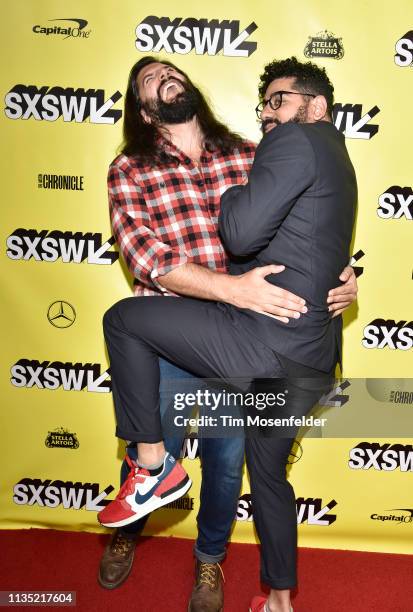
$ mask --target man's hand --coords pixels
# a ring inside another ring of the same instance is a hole
[[[333,312],[333,318],[339,315],[357,299],[357,295],[358,289],[356,277],[353,269],[351,266],[347,266],[340,275],[339,278],[344,284],[329,291],[327,300],[329,312]]]
[[[255,268],[241,275],[229,277],[230,281],[226,286],[224,301],[241,308],[246,308],[275,318],[287,324],[290,318],[299,318],[301,314],[307,312],[304,299],[265,280],[266,275],[281,273],[285,268],[285,266],[279,265],[269,265]]]

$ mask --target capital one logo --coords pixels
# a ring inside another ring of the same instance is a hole
[[[413,30],[410,30],[396,42],[395,48],[396,52],[394,59],[395,64],[400,67],[406,67],[413,66]]]
[[[378,202],[377,215],[382,219],[399,219],[403,217],[408,220],[413,220],[413,191],[411,187],[390,186],[384,193],[380,195]]]
[[[337,129],[343,133],[348,138],[369,140],[378,132],[379,128],[378,124],[368,124],[380,111],[379,107],[375,106],[365,113],[362,113],[362,104],[340,103],[336,103],[333,107],[333,111],[334,123]]]
[[[392,350],[401,350],[405,351],[410,350],[413,346],[413,321],[400,321],[397,323],[393,320],[385,320],[378,317],[364,328],[364,336],[361,344],[368,349],[381,349],[388,348]]]
[[[45,86],[39,87],[32,85],[15,84],[5,96],[5,116],[15,121],[21,119],[25,120],[33,118],[38,121],[46,121],[53,122],[62,117],[64,122],[82,123],[89,119],[89,123],[114,125],[121,117],[123,111],[112,108],[122,96],[118,90],[105,100],[105,91],[101,89],[88,89],[68,87],[64,88],[59,86]]]
[[[63,27],[57,26],[56,25],[52,27],[37,25],[33,26],[32,31],[37,34],[48,36],[52,35],[62,36],[64,40],[71,38],[85,39],[89,37],[91,30],[84,30],[88,24],[88,21],[80,18],[60,18],[48,20],[50,22],[66,22]],[[74,28],[72,23],[78,24]],[[67,26],[67,22],[70,22],[70,27]]]
[[[257,42],[247,41],[251,34],[257,29],[257,25],[253,22],[240,32],[240,21],[236,20],[200,19],[189,17],[183,19],[179,17],[172,19],[165,17],[148,16],[136,26],[136,49],[141,52],[151,52],[158,53],[162,51],[172,54],[188,54],[194,50],[196,54],[201,55],[207,54],[213,56],[221,52],[224,56],[235,57],[248,57],[257,50]]]

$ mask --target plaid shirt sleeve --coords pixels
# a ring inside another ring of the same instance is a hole
[[[186,263],[193,260],[186,255],[184,248],[172,247],[159,240],[151,227],[151,221],[141,187],[134,181],[130,175],[115,165],[110,165],[108,179],[109,207],[113,232],[123,256],[133,276],[146,286],[165,292],[167,290],[155,279]]]

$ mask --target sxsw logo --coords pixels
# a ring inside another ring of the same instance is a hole
[[[398,469],[402,472],[413,472],[413,444],[408,444],[404,445],[399,443],[392,444],[388,443],[382,444],[377,443],[361,442],[350,450],[350,458],[347,465],[352,469],[358,469],[368,470],[372,468],[378,471],[394,471]]]
[[[6,239],[7,249],[6,254],[10,259],[27,261],[31,259],[42,262],[55,262],[60,258],[63,263],[81,263],[86,260],[87,264],[106,265],[112,265],[119,257],[119,253],[109,251],[115,242],[114,237],[110,238],[102,244],[102,234],[87,232],[88,233],[54,230],[40,230],[18,228]]]
[[[135,45],[138,51],[158,53],[163,50],[168,53],[187,54],[194,50],[196,54],[201,55],[207,54],[213,56],[221,52],[224,56],[235,57],[248,57],[257,50],[257,43],[246,40],[257,29],[257,25],[253,22],[240,32],[240,21],[236,20],[200,19],[189,17],[183,19],[179,17],[172,19],[165,17],[148,16],[140,22],[135,31],[136,35]]]
[[[180,454],[180,458],[186,458],[190,460],[193,460],[199,457],[199,442],[197,438],[185,438],[183,442]]]
[[[297,511],[297,523],[300,524],[307,523],[308,525],[329,526],[336,521],[337,515],[335,514],[330,514],[330,511],[338,504],[334,499],[324,505],[321,498],[309,498],[305,499],[302,497],[296,499]]]
[[[327,526],[331,525],[338,517],[334,514],[330,514],[330,510],[338,504],[334,499],[324,506],[321,498],[307,498],[305,499],[301,497],[296,500],[297,520],[297,524],[307,523],[308,525]],[[248,493],[241,496],[239,500],[236,516],[236,520],[241,521],[253,521],[251,494]]]
[[[349,401],[349,394],[343,393],[351,384],[347,379],[338,383],[328,392],[321,397],[318,402],[319,406],[337,407],[341,407]]]
[[[364,328],[364,336],[361,344],[368,349],[382,349],[387,347],[393,350],[399,349],[404,351],[409,350],[413,347],[413,322],[401,321],[397,323],[393,320],[385,320],[378,317]]]
[[[357,278],[362,275],[364,271],[364,267],[362,266],[356,266],[355,264],[361,260],[364,256],[365,255],[364,251],[360,249],[359,251],[352,255],[349,266],[350,265],[353,269]]]
[[[360,139],[371,139],[378,131],[380,127],[376,124],[369,124],[372,118],[381,111],[376,105],[366,113],[362,115],[362,104],[340,103],[336,103],[333,107],[333,113],[334,123],[337,129],[343,133],[347,138]]]
[[[377,215],[383,219],[399,219],[403,217],[408,220],[413,220],[413,191],[411,187],[390,186],[384,193],[380,195],[378,202]]]
[[[43,86],[39,88],[33,85],[16,84],[5,96],[5,114],[9,119],[16,120],[21,119],[26,120],[32,118],[38,121],[55,121],[62,117],[64,122],[71,122],[82,123],[89,119],[89,123],[114,125],[121,118],[122,110],[111,109],[122,96],[118,90],[105,101],[105,91],[101,89],[89,89],[54,86]]]
[[[107,496],[115,489],[112,485],[107,486],[102,492],[98,483],[86,483],[57,480],[46,480],[27,478],[23,478],[13,487],[13,502],[18,505],[26,505],[31,506],[36,505],[43,507],[55,508],[61,506],[65,509],[72,509],[77,510],[84,509],[90,511],[101,511],[111,500],[106,500]]]
[[[11,377],[10,381],[13,386],[20,388],[33,388],[53,390],[61,388],[65,391],[81,391],[85,389],[89,392],[107,393],[111,391],[111,383],[109,369],[101,373],[101,365],[88,363],[86,364],[55,361],[45,361],[31,360],[22,358],[11,367]]]
[[[413,30],[410,30],[396,42],[395,48],[396,52],[394,59],[395,64],[400,67],[406,67],[413,66]]]

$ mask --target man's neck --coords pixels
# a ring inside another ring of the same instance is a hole
[[[190,121],[180,124],[170,124],[161,126],[160,132],[178,148],[195,161],[199,161],[199,159],[203,149],[203,135],[196,116],[194,116]]]

